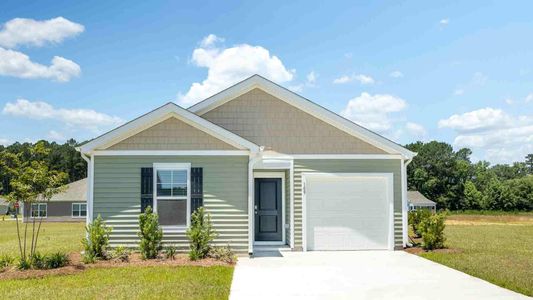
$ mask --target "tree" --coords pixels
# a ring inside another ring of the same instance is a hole
[[[48,202],[52,196],[63,191],[65,187],[67,176],[64,172],[55,171],[50,169],[44,159],[49,155],[49,151],[43,143],[36,143],[29,151],[30,160],[22,161],[20,158],[22,152],[17,155],[17,159],[10,160],[15,163],[11,168],[10,192],[7,196],[8,201],[18,206],[22,201],[25,216],[29,216],[32,204],[38,202]],[[32,222],[30,249],[27,249],[28,219],[25,223],[23,236],[21,236],[18,219],[16,216],[17,232],[21,261],[26,261],[34,256],[36,252],[38,239],[43,218],[43,215],[33,215]],[[35,223],[38,219],[38,224]]]
[[[525,158],[525,163],[527,167],[529,174],[533,174],[533,152],[532,154],[528,154]]]

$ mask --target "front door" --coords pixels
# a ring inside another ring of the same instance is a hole
[[[281,178],[255,178],[255,241],[282,241],[282,207]]]

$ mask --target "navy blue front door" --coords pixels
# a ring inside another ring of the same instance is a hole
[[[281,179],[277,178],[255,178],[255,241],[282,241],[282,208]]]

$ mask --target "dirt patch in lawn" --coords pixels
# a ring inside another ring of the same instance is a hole
[[[70,263],[69,265],[61,268],[45,270],[19,270],[15,267],[8,268],[3,271],[0,271],[0,280],[19,279],[42,278],[48,276],[53,276],[70,275],[78,273],[90,268],[105,268],[122,267],[137,266],[141,267],[154,266],[202,266],[206,267],[213,266],[222,266],[235,265],[209,258],[196,261],[191,261],[186,254],[177,254],[174,259],[167,259],[163,257],[159,257],[155,259],[145,260],[142,259],[140,253],[132,253],[129,257],[129,261],[125,262],[114,259],[106,260],[100,260],[92,264],[83,264],[81,255],[78,253],[73,253],[69,255]]]

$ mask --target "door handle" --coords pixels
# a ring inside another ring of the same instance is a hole
[[[257,215],[258,214],[257,205],[254,205],[254,213]]]

